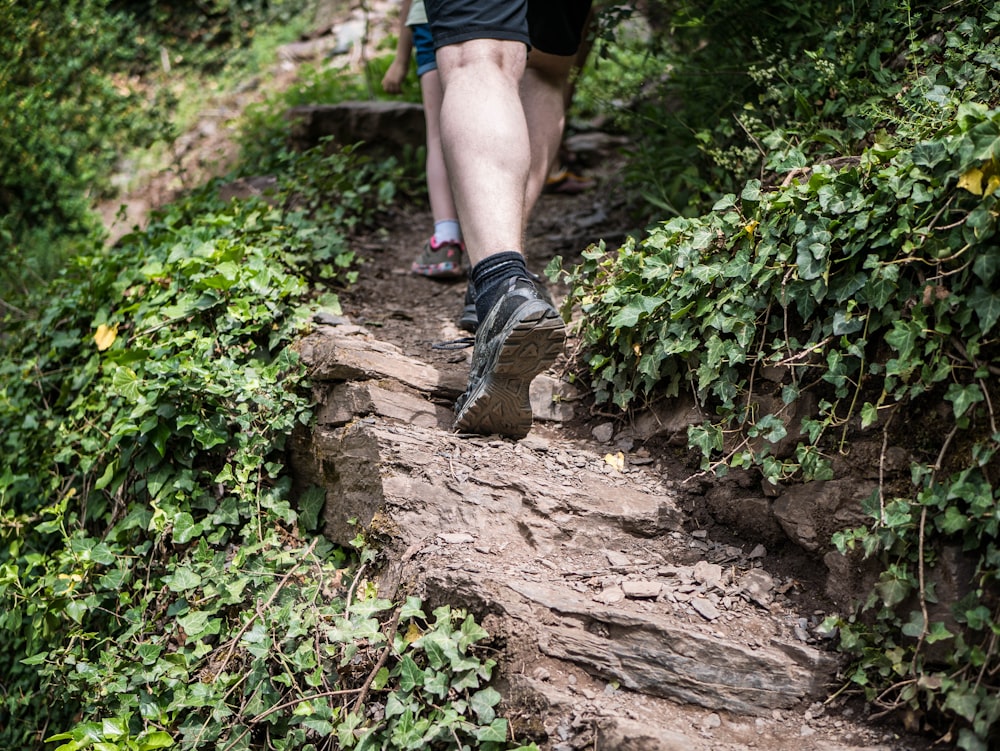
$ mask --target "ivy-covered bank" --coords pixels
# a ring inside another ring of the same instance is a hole
[[[283,155],[275,161],[280,185],[268,200],[220,202],[214,184],[162,209],[144,231],[127,236],[111,249],[84,253],[34,297],[38,319],[6,316],[0,346],[0,616],[0,744],[2,748],[118,751],[166,748],[221,749],[430,748],[441,739],[480,749],[513,749],[506,720],[495,715],[500,696],[489,684],[494,664],[482,649],[487,635],[467,614],[445,607],[426,614],[414,598],[402,604],[380,600],[368,578],[372,554],[359,537],[354,550],[335,549],[316,530],[322,492],[294,498],[283,462],[285,438],[310,419],[309,390],[291,343],[304,332],[317,309],[337,309],[336,291],[354,275],[346,234],[391,200],[401,176],[398,164],[369,160],[350,151]]]
[[[843,649],[858,658],[844,688],[861,690],[882,710],[905,709],[942,738],[970,751],[993,748],[1000,739],[1000,589],[1000,427],[1000,232],[1000,12],[995,3],[796,3],[783,27],[740,42],[729,36],[739,15],[759,3],[696,4],[667,3],[688,26],[678,31],[678,47],[660,51],[675,66],[661,93],[674,104],[671,117],[639,121],[652,140],[672,135],[691,166],[669,185],[661,205],[685,209],[618,248],[594,247],[562,275],[573,287],[567,306],[580,306],[589,378],[598,399],[628,410],[685,391],[694,395],[710,417],[689,431],[690,444],[702,452],[704,469],[750,468],[774,484],[832,477],[832,460],[860,432],[882,431],[886,445],[905,445],[914,457],[909,488],[881,487],[866,503],[870,524],[839,533],[834,541],[842,552],[858,551],[878,562],[882,575],[860,611],[828,620]],[[951,618],[933,615],[937,598],[932,573],[945,549],[958,548],[976,571],[966,598],[946,604]],[[788,407],[810,391],[817,409],[792,426]],[[801,435],[792,453],[775,456],[773,445],[800,427]],[[633,108],[642,115],[651,114],[648,98]],[[714,70],[722,85],[698,77]],[[697,120],[715,106],[717,118]]]

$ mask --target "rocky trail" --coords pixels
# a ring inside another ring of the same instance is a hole
[[[886,723],[866,722],[863,704],[830,697],[840,684],[837,658],[817,628],[831,606],[822,593],[826,571],[793,543],[748,539],[712,521],[704,497],[720,491],[680,446],[693,410],[687,405],[627,421],[610,419],[589,407],[588,395],[568,382],[576,340],[571,336],[564,358],[533,384],[534,427],[523,440],[453,434],[451,404],[464,388],[471,350],[439,347],[464,335],[453,323],[462,305],[464,283],[442,284],[407,273],[431,223],[428,212],[405,206],[378,235],[358,243],[365,260],[358,283],[342,297],[343,317],[319,317],[316,330],[299,344],[323,404],[314,431],[296,443],[294,465],[300,482],[326,488],[325,534],[343,544],[358,534],[354,520],[381,544],[384,564],[377,574],[381,592],[388,597],[420,596],[432,607],[444,604],[468,608],[497,640],[502,684],[514,733],[550,749],[783,750],[916,749],[923,747]],[[529,227],[528,267],[540,273],[555,252],[571,257],[593,240],[613,238],[624,220],[615,204],[618,156],[603,152],[587,166],[595,189],[578,195],[544,195]],[[750,494],[770,504],[759,488],[748,488],[739,500],[746,511]],[[566,291],[553,286],[557,302]]]
[[[295,438],[291,461],[299,485],[325,488],[324,534],[345,544],[362,528],[380,547],[379,569],[370,571],[384,597],[421,596],[431,608],[443,604],[469,609],[493,637],[505,710],[517,739],[553,751],[584,749],[671,751],[793,751],[917,751],[931,746],[885,719],[871,718],[863,702],[839,692],[842,662],[818,624],[835,608],[821,546],[809,542],[826,534],[820,514],[843,521],[845,487],[810,499],[813,519],[791,498],[773,498],[747,475],[720,482],[698,472],[696,459],[684,446],[685,431],[698,409],[686,402],[623,418],[601,413],[572,376],[579,343],[572,329],[563,357],[532,385],[535,425],[524,440],[454,434],[451,429],[453,400],[463,391],[472,349],[453,344],[466,334],[454,325],[464,296],[464,282],[442,283],[411,275],[408,268],[433,225],[426,206],[398,205],[377,232],[356,239],[359,281],[341,295],[342,315],[322,314],[298,348],[309,367],[319,407],[315,427]],[[622,200],[620,138],[596,131],[574,134],[566,147],[595,185],[584,193],[544,195],[529,224],[526,251],[529,268],[539,274],[556,254],[571,262],[593,241],[617,242],[632,228]],[[420,108],[375,106],[376,119],[358,127],[387,143],[403,131],[420,143]],[[184,156],[229,154],[226,129],[204,125],[183,146]],[[310,139],[348,122],[343,110],[322,109],[299,136]],[[357,20],[357,11],[328,25],[315,48],[326,54]],[[126,200],[132,208],[162,201],[171,177],[166,174]],[[567,291],[554,284],[550,289],[559,303]],[[286,63],[279,74],[289,80],[294,72]]]

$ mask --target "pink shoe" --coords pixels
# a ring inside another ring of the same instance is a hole
[[[433,235],[425,245],[421,253],[411,266],[411,273],[432,278],[461,278],[466,274],[462,261],[465,249],[462,242],[447,242],[437,243]]]

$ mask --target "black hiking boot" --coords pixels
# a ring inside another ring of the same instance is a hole
[[[475,303],[476,297],[473,285],[471,280],[468,280],[467,287],[462,312],[457,321],[457,326],[461,329],[475,334],[478,325],[478,316]]]
[[[507,288],[477,330],[467,391],[456,402],[455,431],[485,434],[499,434],[515,438],[523,438],[531,428],[532,415],[529,397],[529,386],[534,377],[551,365],[561,352],[565,338],[564,323],[548,298],[546,291],[534,279],[519,277],[507,281]]]
[[[478,313],[476,307],[476,294],[471,280],[468,281],[462,312],[457,321],[457,326],[461,329],[475,334],[478,327]],[[542,297],[554,307],[553,301],[548,291],[544,286],[541,277],[533,272],[529,272],[530,277],[538,283],[538,290]]]

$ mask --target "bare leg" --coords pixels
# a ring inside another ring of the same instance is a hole
[[[441,129],[445,158],[468,252],[473,266],[491,254],[506,251],[522,252],[526,187],[531,157],[527,123],[519,96],[519,86],[525,67],[525,46],[519,42],[479,39],[439,48],[437,58],[444,90],[441,112]]]
[[[520,87],[520,94],[531,139],[531,165],[525,195],[525,222],[541,194],[546,178],[558,155],[565,123],[566,89],[569,74],[576,60],[575,56],[558,56],[532,50],[527,61],[527,68]]]
[[[435,223],[444,220],[457,220],[457,213],[442,148],[440,125],[440,117],[443,94],[439,72],[434,69],[422,75],[420,79],[425,116],[426,130],[426,178],[432,214]]]

